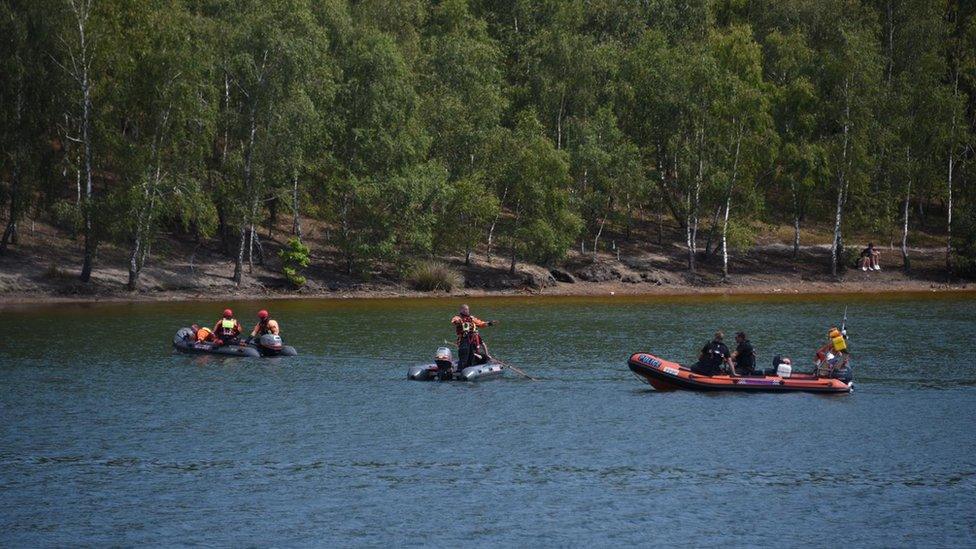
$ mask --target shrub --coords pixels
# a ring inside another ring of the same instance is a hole
[[[279,251],[279,257],[282,262],[282,271],[289,283],[294,289],[298,289],[302,287],[306,284],[307,280],[300,272],[310,264],[309,248],[296,238],[291,238],[287,243],[286,247]]]
[[[406,282],[415,290],[426,292],[442,290],[448,292],[455,288],[462,287],[464,282],[462,276],[456,271],[445,265],[432,261],[418,263],[406,274]]]
[[[56,265],[51,263],[44,273],[44,277],[50,280],[64,280],[72,277],[70,274]]]
[[[859,260],[860,250],[855,246],[845,246],[842,251],[842,255],[839,259],[838,271],[844,271],[850,268],[856,268]]]
[[[83,218],[81,208],[71,202],[65,200],[61,200],[52,205],[51,210],[52,223],[57,227],[73,234],[81,230],[83,223]]]

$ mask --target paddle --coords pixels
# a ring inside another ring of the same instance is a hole
[[[520,369],[510,365],[504,362],[489,354],[489,359],[492,360],[506,368],[510,369],[520,375],[532,381],[540,381]],[[482,343],[485,348],[486,353],[487,351],[487,344]],[[444,344],[447,345],[451,345],[445,339]]]
[[[500,360],[494,357],[492,357],[493,360],[504,367],[510,369],[520,375],[532,381],[538,381],[538,379],[531,376],[523,371]]]

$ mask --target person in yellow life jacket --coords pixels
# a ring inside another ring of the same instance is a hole
[[[456,331],[458,351],[458,372],[471,365],[486,363],[490,358],[487,347],[477,329],[495,325],[496,321],[484,321],[471,315],[469,306],[465,304],[460,307],[459,313],[452,318],[451,322]]]
[[[251,338],[259,337],[268,334],[279,335],[279,326],[277,322],[271,318],[267,310],[260,310],[257,315],[258,317],[258,322],[253,329],[251,333]]]
[[[831,327],[827,335],[829,341],[817,351],[815,361],[818,367],[818,373],[825,373],[830,376],[835,372],[843,370],[847,367],[849,359],[849,353],[845,335],[836,327]]]
[[[239,338],[243,330],[242,326],[233,316],[232,310],[228,308],[223,311],[222,318],[218,320],[213,330],[214,335],[216,339],[215,341],[218,345],[227,344],[234,344],[239,343]]]

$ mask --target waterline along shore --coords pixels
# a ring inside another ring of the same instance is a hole
[[[255,300],[324,299],[381,299],[398,298],[423,299],[536,296],[553,297],[606,297],[759,296],[841,296],[854,295],[888,297],[937,293],[944,294],[976,294],[976,284],[966,280],[955,280],[937,276],[909,276],[896,268],[875,272],[864,272],[853,269],[839,279],[781,272],[753,273],[728,278],[688,277],[679,271],[656,271],[650,275],[643,273],[621,273],[619,262],[609,259],[589,264],[584,272],[604,271],[603,280],[584,280],[564,269],[547,270],[539,267],[515,277],[505,276],[493,282],[487,268],[477,267],[466,272],[476,283],[446,291],[418,291],[401,282],[390,280],[356,281],[312,281],[299,292],[277,284],[253,284],[238,288],[221,278],[189,277],[183,283],[172,287],[162,284],[133,292],[127,291],[121,281],[113,284],[109,276],[102,283],[83,285],[64,279],[33,281],[27,275],[6,273],[0,269],[0,305],[59,303]],[[552,273],[564,277],[564,281],[556,280]]]

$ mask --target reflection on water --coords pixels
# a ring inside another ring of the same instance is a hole
[[[226,304],[204,302],[8,308],[0,321],[0,474],[0,545],[137,544],[303,545],[478,544],[528,545],[641,544],[824,545],[838,540],[859,545],[972,545],[976,535],[976,439],[973,425],[976,367],[968,348],[975,328],[971,297],[939,295],[877,299],[872,297],[538,298],[470,299],[475,315],[502,321],[484,332],[496,355],[542,379],[538,383],[512,378],[480,384],[407,382],[407,365],[425,361],[452,332],[448,322],[460,300],[313,300],[230,304],[243,322],[267,305],[302,356],[275,360],[174,355],[168,345],[181,325],[212,322]],[[763,364],[784,353],[806,368],[828,325],[839,322],[847,305],[857,391],[845,396],[657,393],[634,380],[624,364],[628,354],[642,349],[686,363],[714,330],[748,331]]]

